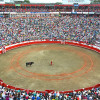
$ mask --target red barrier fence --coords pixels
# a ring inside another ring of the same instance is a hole
[[[25,46],[35,44],[44,44],[48,43],[53,44],[51,43],[55,44],[53,43],[60,44],[61,44],[62,40],[53,41],[45,40],[36,40],[32,41],[28,41],[14,44],[7,46],[6,47],[7,52],[9,50],[23,46]],[[65,41],[64,45],[65,44],[72,45],[81,47],[89,49],[97,52],[100,53],[100,48],[94,45],[88,45],[85,43],[81,42],[69,41]],[[0,85],[11,89],[18,90],[23,90],[27,92],[34,92],[34,90],[26,90],[21,88],[17,88],[13,86],[5,84],[1,79],[0,81]],[[78,91],[91,90],[89,89],[100,87],[100,84],[97,84],[97,85],[90,87],[82,89],[74,90],[75,91],[78,92]],[[35,92],[41,93],[45,93],[46,92],[51,93],[49,92],[54,92],[54,90],[47,90],[43,91],[37,91]],[[70,91],[60,91],[60,93],[66,93],[73,92],[73,91],[73,90]],[[0,55],[2,52],[2,50],[0,50]]]

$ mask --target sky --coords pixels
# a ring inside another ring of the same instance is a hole
[[[62,2],[63,4],[73,4],[73,2],[72,1],[80,1],[79,4],[81,3],[81,4],[89,4],[90,3],[90,0],[30,0],[31,3],[56,3],[56,2]],[[6,2],[9,2],[10,0],[5,0]],[[71,2],[70,2],[71,1]],[[82,1],[82,2],[81,2]]]

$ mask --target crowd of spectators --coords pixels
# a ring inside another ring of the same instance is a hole
[[[63,12],[68,11],[66,12],[71,12],[72,11],[72,7],[70,8],[65,9],[61,8],[63,9],[55,8],[56,9],[52,8],[2,8],[1,7],[0,12],[59,12],[59,11]]]
[[[19,42],[32,40],[39,39],[54,39],[52,38],[58,39],[71,40],[78,41],[82,41],[88,43],[95,44],[96,38],[97,35],[100,34],[100,18],[95,16],[95,17],[79,15],[79,16],[68,15],[66,16],[56,16],[52,17],[50,16],[46,17],[42,17],[24,18],[0,18],[0,47],[4,46],[2,45],[7,45],[17,43]],[[17,90],[9,89],[5,87],[0,86],[0,100],[100,100],[100,87],[91,89],[92,90],[87,90],[75,92],[75,91],[68,93],[64,93],[54,92],[46,93],[48,92],[42,93],[32,92]]]
[[[23,7],[25,8],[19,7],[20,8],[16,7],[6,7],[0,8],[0,12],[72,12],[73,8],[73,6],[69,6],[71,7],[62,7],[58,8],[60,7],[57,7],[53,8],[55,7],[50,8],[49,6],[48,8],[42,7],[36,7],[38,8],[34,7],[27,7],[29,8],[25,7],[27,8]],[[76,11],[79,12],[100,12],[100,7],[87,7],[87,8],[80,6],[82,7],[77,8]]]
[[[75,16],[71,15],[72,16],[66,15],[68,16],[62,16],[46,17],[42,17],[24,18],[0,18],[0,46],[5,45],[13,44],[19,42],[32,40],[39,39],[51,39],[55,38],[58,39],[62,39],[78,41],[82,41],[88,43],[95,43],[96,37],[100,32],[100,18],[98,17],[91,17],[83,15],[77,16],[79,17]]]
[[[27,90],[25,91],[24,89],[23,91],[21,90],[8,89],[7,87],[0,86],[0,100],[100,100],[100,87],[96,88],[93,88],[89,90],[77,91],[76,93],[76,91],[65,93],[62,92],[61,94],[59,91],[46,92],[48,91],[41,92],[43,91],[39,92],[41,91],[38,92],[34,91],[35,92],[30,92]]]
[[[95,13],[100,12],[100,8],[98,7],[90,7],[84,8],[85,7],[81,8],[80,8],[75,11],[80,12],[97,12]]]

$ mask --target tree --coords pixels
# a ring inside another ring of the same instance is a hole
[[[63,3],[61,2],[57,2],[54,4],[58,4],[58,5]]]
[[[100,0],[91,0],[91,3],[94,4],[100,4]]]
[[[24,3],[30,3],[30,1],[28,0],[24,0]]]

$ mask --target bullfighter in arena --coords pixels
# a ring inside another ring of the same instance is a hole
[[[51,60],[51,67],[53,63]]]

